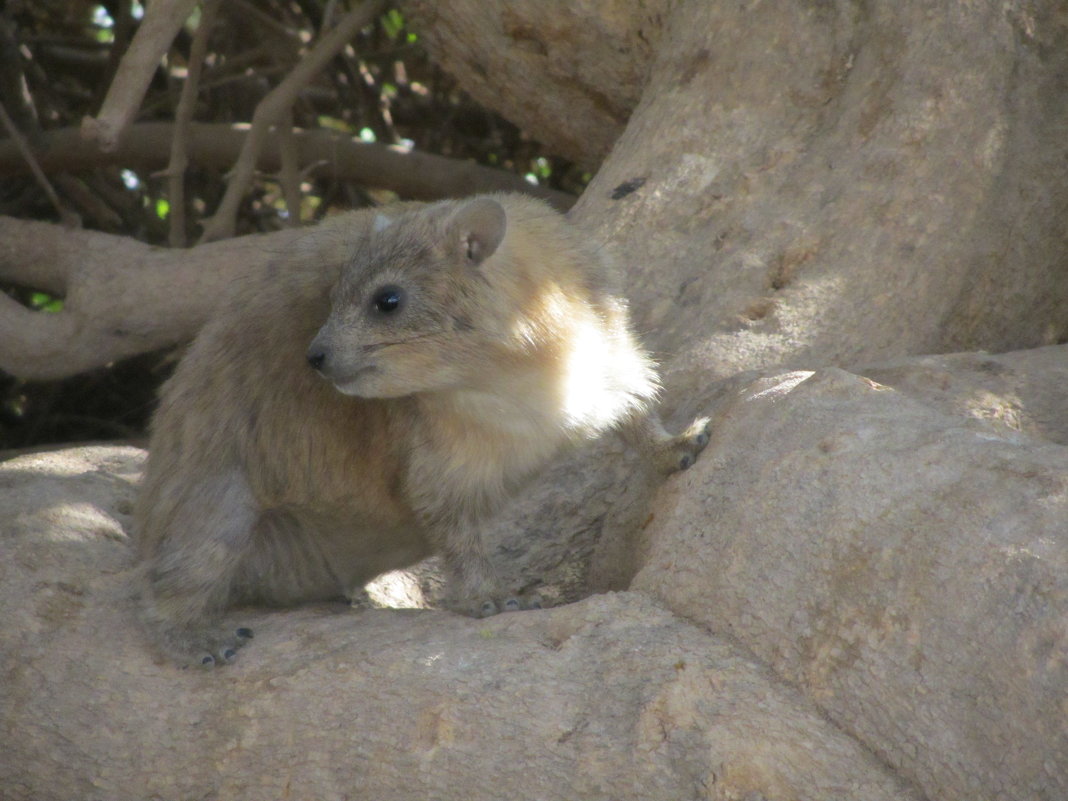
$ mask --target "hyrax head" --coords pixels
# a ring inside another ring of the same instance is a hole
[[[470,384],[485,367],[486,351],[506,314],[486,274],[487,262],[500,248],[507,229],[507,216],[501,204],[488,196],[467,201],[435,204],[391,218],[379,213],[368,236],[343,269],[331,295],[331,313],[307,349],[307,362],[344,394],[363,397],[395,397]]]

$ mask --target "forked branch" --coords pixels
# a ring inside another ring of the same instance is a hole
[[[143,21],[122,59],[97,117],[86,117],[82,124],[82,135],[105,151],[115,151],[139,109],[154,73],[184,22],[195,8],[197,0],[155,0],[147,5]]]
[[[366,0],[359,7],[342,18],[335,27],[325,34],[278,86],[266,95],[256,108],[248,134],[231,174],[226,192],[214,215],[205,222],[201,242],[207,242],[233,236],[239,207],[251,185],[260,154],[264,148],[271,128],[283,122],[302,89],[365,27],[385,8],[385,0]]]

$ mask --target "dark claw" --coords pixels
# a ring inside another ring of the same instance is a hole
[[[518,600],[514,598],[509,598],[505,603],[505,611],[518,611],[522,608]]]
[[[542,609],[542,604],[540,599],[534,599],[529,602],[528,609]]]
[[[254,636],[253,631],[249,628],[245,627],[241,627],[236,630],[236,636],[243,639],[252,639]]]
[[[201,665],[206,667],[210,667],[214,665],[215,661],[214,657],[210,654],[204,656],[201,661]]]
[[[481,612],[483,616],[487,616],[495,614],[498,611],[496,605],[491,601],[484,601],[481,606]]]
[[[687,454],[682,457],[679,461],[679,466],[680,470],[685,470],[689,468],[694,462],[692,455]]]
[[[701,433],[696,437],[696,442],[699,447],[705,447],[709,441],[709,435],[706,433]]]

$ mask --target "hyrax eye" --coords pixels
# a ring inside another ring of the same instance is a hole
[[[406,297],[404,290],[396,286],[390,285],[381,288],[374,292],[372,298],[372,303],[375,309],[382,313],[387,314],[396,312],[404,305]]]

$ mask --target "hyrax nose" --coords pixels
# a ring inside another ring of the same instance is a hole
[[[308,364],[314,369],[321,372],[326,364],[327,355],[325,349],[313,345],[306,354]]]

